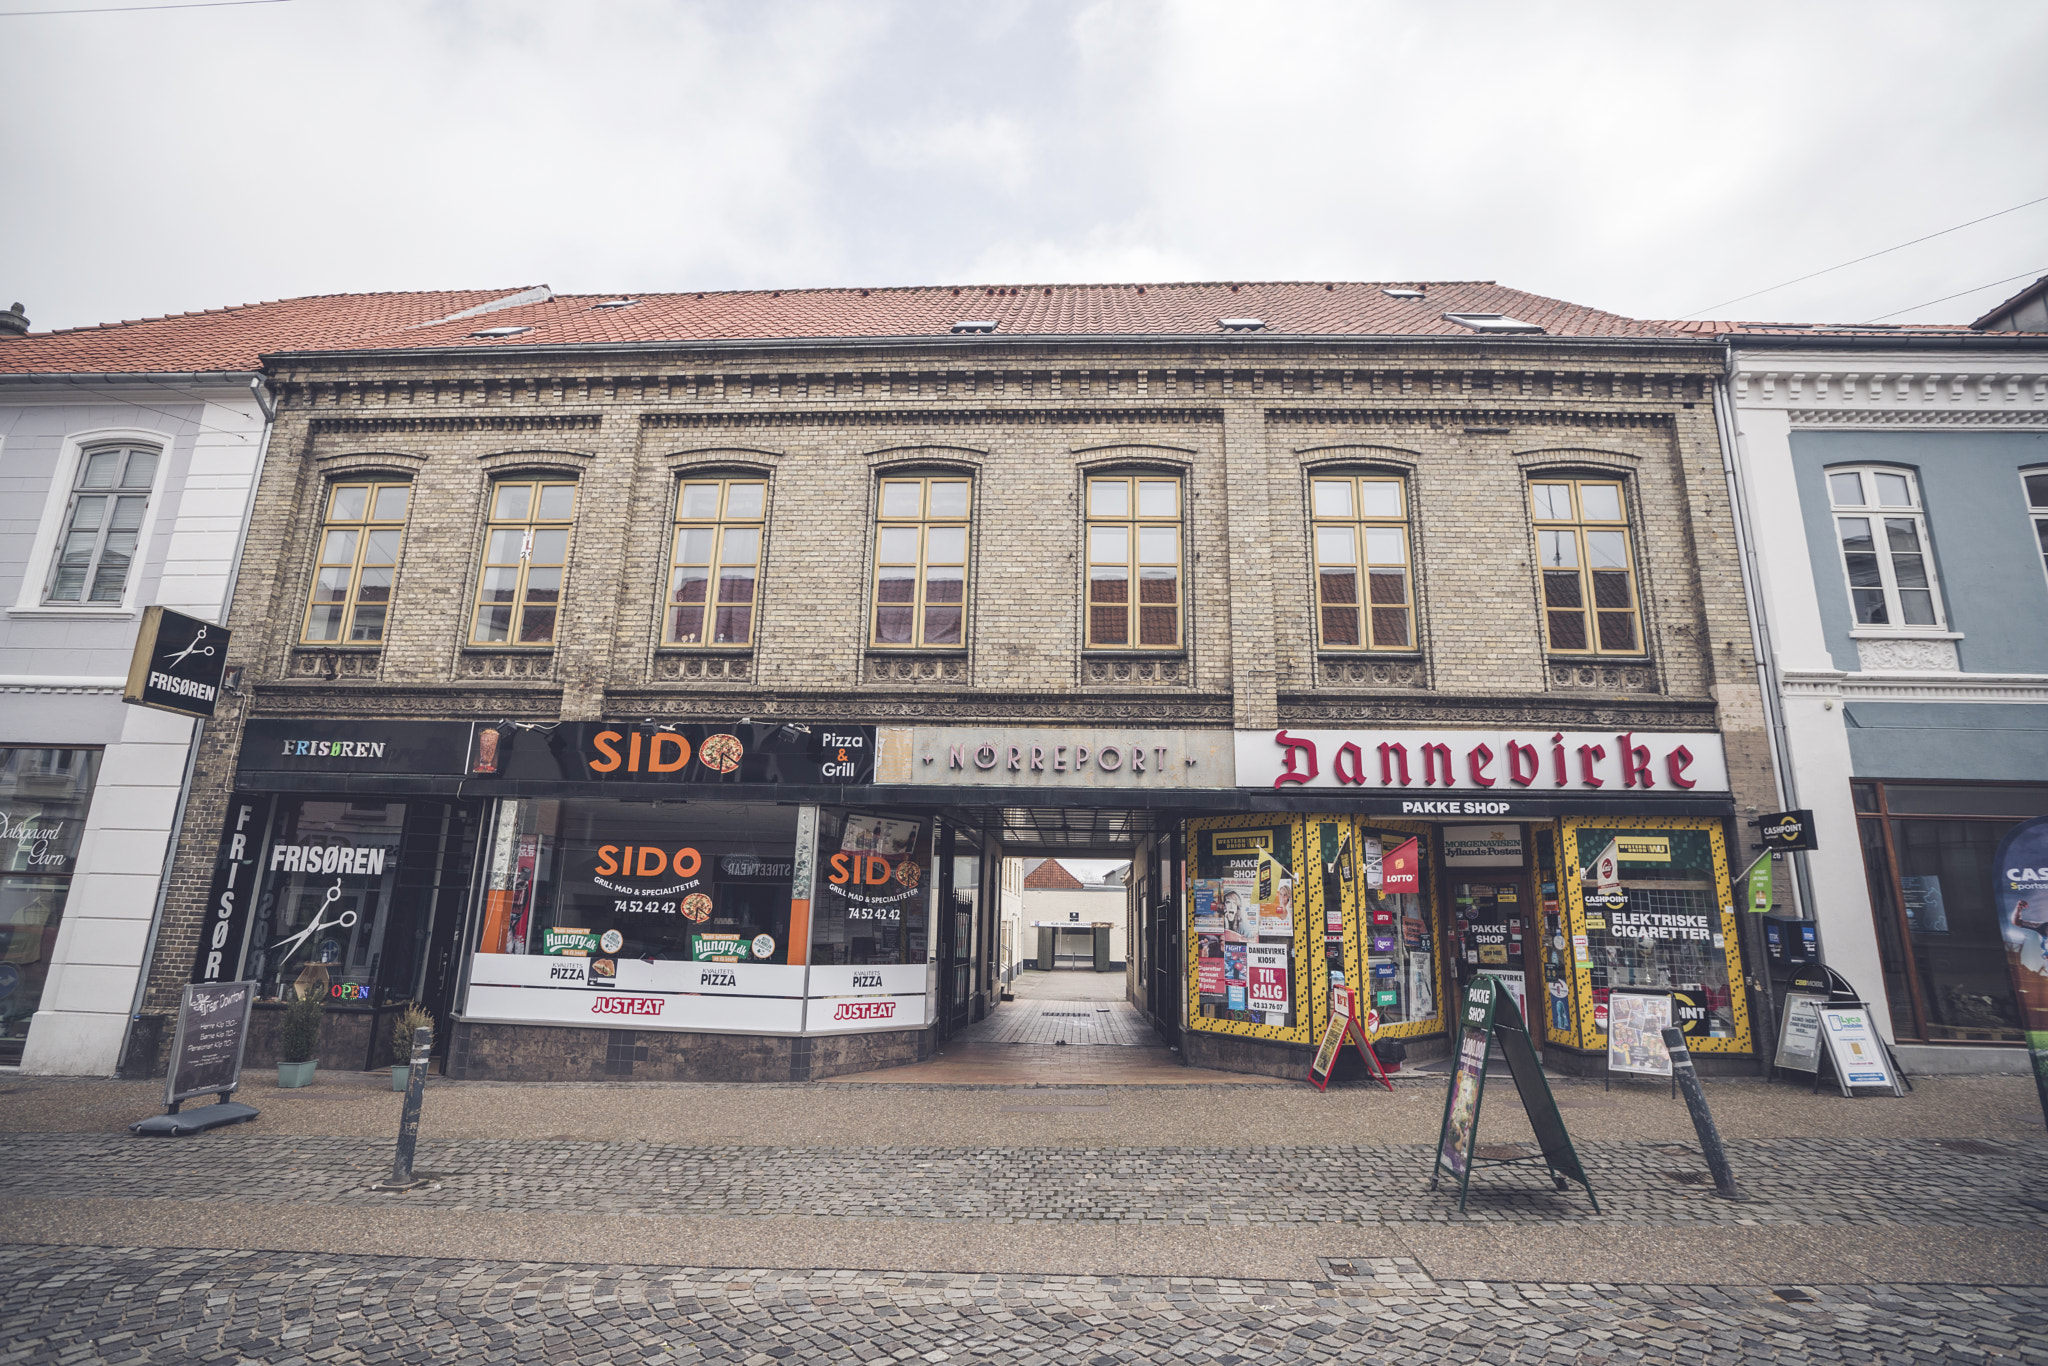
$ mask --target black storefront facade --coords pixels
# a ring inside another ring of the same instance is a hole
[[[311,991],[330,1003],[322,1061],[347,1068],[382,1065],[386,1018],[416,999],[446,1023],[435,1043],[450,1076],[533,1081],[598,1079],[803,1080],[929,1057],[936,1035],[985,1014],[996,858],[981,834],[924,808],[876,801],[873,726],[261,719],[246,728],[193,979],[252,978],[268,1004]],[[251,1046],[262,1061],[269,1032],[259,1020]]]

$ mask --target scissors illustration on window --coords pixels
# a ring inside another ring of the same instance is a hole
[[[351,928],[358,922],[357,912],[352,909],[340,912],[336,920],[329,922],[324,919],[327,909],[339,899],[342,893],[342,883],[338,878],[326,895],[311,922],[295,936],[282,942],[278,947],[281,962],[317,930],[324,928]]]
[[[210,645],[200,648],[201,642],[207,638],[209,627],[202,624],[190,643],[181,651],[163,656],[172,668],[179,665],[188,657],[196,653],[210,658],[215,652],[214,647]]]

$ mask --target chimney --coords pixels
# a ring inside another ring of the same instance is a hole
[[[25,335],[29,327],[29,321],[23,311],[23,303],[15,302],[10,310],[0,312],[0,336],[17,335]]]

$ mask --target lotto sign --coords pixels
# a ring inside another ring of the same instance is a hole
[[[1382,890],[1387,893],[1419,892],[1419,840],[1411,839],[1384,854],[1382,868]]]
[[[1288,948],[1284,945],[1248,945],[1247,950],[1247,1009],[1283,1014],[1290,1008],[1289,990]]]

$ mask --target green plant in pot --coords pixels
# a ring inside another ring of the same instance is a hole
[[[279,1038],[279,1086],[289,1088],[308,1086],[313,1082],[319,1054],[321,1025],[325,1007],[324,997],[308,991],[299,991],[286,1005]]]
[[[391,1039],[394,1062],[391,1068],[393,1092],[405,1091],[408,1085],[414,1034],[420,1028],[432,1029],[436,1026],[432,1015],[417,1002],[408,1002],[404,1009],[393,1021]]]

